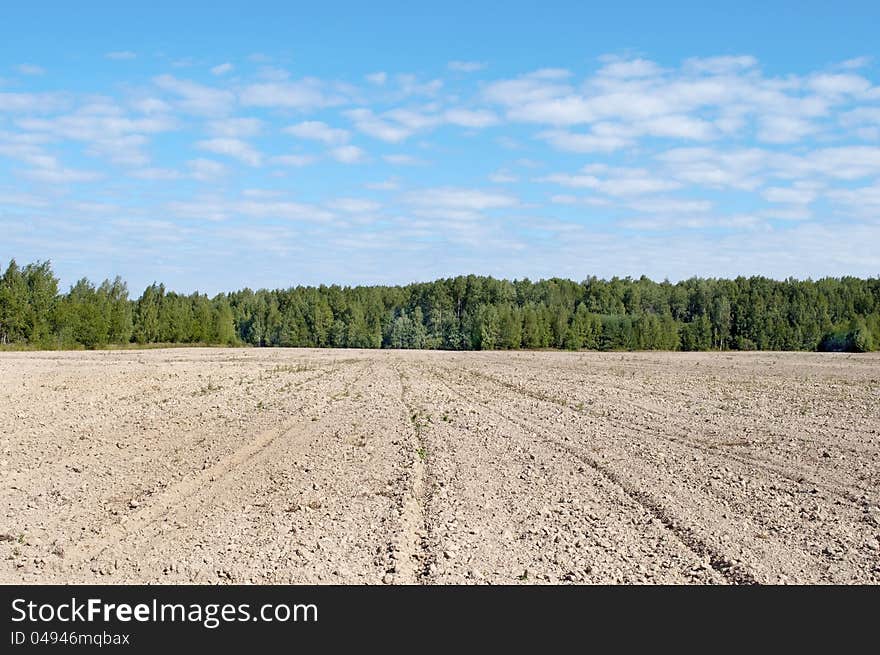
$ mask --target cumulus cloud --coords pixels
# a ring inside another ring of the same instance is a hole
[[[419,166],[425,164],[424,160],[421,159],[408,154],[400,153],[394,153],[392,154],[383,155],[383,160],[390,164],[400,166]]]
[[[139,179],[151,181],[169,181],[181,179],[184,176],[178,171],[174,169],[154,167],[146,168],[132,170],[129,174],[132,177]]]
[[[396,143],[403,141],[413,134],[414,130],[378,117],[370,109],[360,108],[345,112],[346,116],[352,120],[356,129],[362,133],[387,142]]]
[[[620,134],[608,133],[602,133],[595,130],[590,133],[577,133],[565,130],[548,130],[538,133],[537,137],[544,140],[559,150],[580,153],[611,152],[622,148],[632,143],[631,139]]]
[[[444,125],[450,125],[474,129],[479,129],[496,125],[499,121],[494,112],[484,109],[473,109],[454,107],[442,110],[434,105],[420,108],[396,108],[377,115],[371,109],[361,108],[346,111],[345,115],[353,122],[355,129],[364,134],[391,143],[399,143],[420,132],[431,130]]]
[[[247,106],[304,110],[311,110],[341,104],[344,100],[339,94],[328,91],[321,81],[309,78],[295,81],[278,81],[248,85],[240,92],[240,100],[243,105]]]
[[[443,117],[445,122],[454,125],[470,128],[482,128],[492,126],[498,124],[498,119],[494,113],[486,110],[473,110],[456,108],[445,111]]]
[[[474,210],[479,211],[490,209],[513,207],[519,204],[519,200],[514,196],[510,194],[466,188],[450,187],[440,187],[423,189],[406,194],[405,199],[410,205],[431,208],[444,208]]]
[[[501,169],[493,173],[489,177],[490,181],[499,184],[510,184],[518,182],[520,178],[516,175],[505,169]]]
[[[801,204],[805,205],[813,202],[817,197],[818,193],[814,187],[807,185],[796,185],[789,187],[769,187],[764,189],[761,194],[767,201],[774,203]]]
[[[36,76],[44,75],[46,71],[44,68],[38,65],[25,63],[17,66],[16,69],[19,73],[23,75]]]
[[[248,143],[240,139],[232,138],[214,138],[201,141],[197,143],[197,147],[203,150],[231,157],[249,166],[257,167],[261,165],[262,161],[262,155]]]
[[[634,168],[616,168],[599,165],[590,165],[583,167],[578,173],[553,173],[535,180],[544,183],[551,183],[570,188],[592,189],[601,193],[613,196],[626,196],[660,192],[680,188],[681,184],[675,181],[653,175],[646,169]]]
[[[23,113],[49,113],[58,109],[67,104],[67,100],[62,94],[54,93],[34,93],[0,92],[0,112],[25,114]]]
[[[262,132],[263,128],[263,123],[260,119],[243,117],[238,117],[212,121],[209,121],[207,125],[209,131],[214,134],[221,137],[236,138],[243,138],[256,136]]]
[[[615,78],[638,78],[656,75],[662,72],[662,69],[654,62],[640,58],[627,60],[622,58],[615,57],[603,58],[606,63],[597,73],[601,76]]]
[[[516,75],[465,75],[486,69],[475,62],[450,62],[443,79],[378,71],[350,84],[308,77],[296,78],[278,65],[238,71],[229,62],[192,68],[192,80],[164,73],[147,83],[42,92],[39,79],[19,76],[0,91],[0,172],[28,188],[11,192],[0,183],[0,201],[13,208],[18,222],[55,213],[92,218],[123,215],[115,230],[162,224],[149,218],[149,211],[168,210],[167,243],[186,243],[190,221],[244,219],[251,236],[234,224],[214,226],[211,239],[236,238],[230,248],[258,247],[263,254],[311,248],[307,240],[323,229],[321,244],[355,253],[418,253],[410,264],[418,271],[439,243],[452,244],[465,270],[495,252],[497,262],[510,262],[514,249],[550,274],[597,272],[667,275],[737,271],[797,273],[800,260],[809,259],[810,272],[876,271],[877,255],[870,250],[880,222],[880,91],[864,58],[828,65],[820,70],[770,74],[749,54],[670,61],[641,56],[604,56],[587,69],[543,68]],[[268,187],[283,178],[315,196],[309,205]],[[97,190],[114,199],[113,212],[78,199],[79,184],[90,198]],[[234,192],[260,166],[266,188]],[[161,197],[177,201],[147,208],[143,200],[161,189]],[[828,237],[842,232],[860,241],[843,246]],[[484,179],[486,188],[469,188],[467,179]],[[344,236],[330,234],[342,224],[350,228]],[[27,199],[40,188],[41,206]],[[358,141],[376,138],[366,153]],[[430,171],[401,168],[431,163]],[[427,171],[434,183],[419,190]]]
[[[851,73],[816,73],[802,77],[772,78],[762,76],[753,57],[743,56],[688,59],[677,68],[664,68],[647,59],[610,57],[596,73],[577,84],[564,72],[548,75],[545,70],[487,84],[483,94],[486,101],[503,109],[509,120],[547,126],[541,134],[553,147],[576,152],[606,152],[637,145],[642,137],[697,140],[709,140],[740,133],[752,125],[759,140],[770,143],[796,143],[818,132],[834,106],[854,98],[872,99],[879,94],[867,78]],[[615,134],[598,134],[597,126],[615,125]],[[571,132],[572,127],[589,127],[582,132]]]
[[[316,158],[310,155],[294,154],[287,155],[281,155],[272,157],[270,162],[276,165],[290,167],[301,167],[309,165],[315,162]]]
[[[218,115],[230,112],[235,104],[235,97],[232,92],[181,79],[165,74],[154,78],[154,82],[159,88],[172,94],[175,98],[175,103],[182,109],[187,112],[200,115]]]
[[[228,171],[226,167],[219,162],[213,160],[202,158],[198,158],[187,161],[187,166],[192,177],[198,181],[207,182],[212,182],[226,175]]]
[[[330,145],[337,144],[341,144],[347,142],[350,136],[349,131],[338,128],[334,128],[323,122],[319,121],[307,121],[286,127],[283,131],[294,136],[303,139],[316,140]]]
[[[330,208],[349,213],[367,213],[374,212],[380,209],[382,205],[375,201],[362,198],[351,198],[345,197],[331,200],[328,204]]]
[[[367,189],[382,191],[389,191],[396,190],[401,186],[397,177],[391,177],[385,180],[376,182],[369,182],[364,185]]]
[[[366,158],[366,152],[357,146],[349,145],[335,147],[329,151],[330,156],[334,158],[337,161],[346,164],[352,164],[364,162]]]
[[[76,112],[49,118],[25,118],[18,121],[20,128],[36,133],[44,133],[54,138],[85,142],[89,153],[106,158],[115,163],[126,165],[144,165],[150,160],[142,149],[148,142],[146,135],[154,135],[176,129],[177,125],[173,119],[165,116],[131,117],[119,106],[111,103],[98,102],[80,108]]]
[[[234,66],[230,63],[226,63],[220,64],[213,67],[210,70],[213,75],[218,76],[226,75],[234,69]]]
[[[473,61],[451,61],[447,64],[449,69],[456,72],[467,73],[475,72],[486,69],[487,67],[486,63]]]
[[[23,176],[33,181],[56,185],[80,183],[93,182],[101,179],[104,177],[102,173],[96,171],[82,170],[58,166],[48,166],[43,168],[39,168],[29,169],[22,172]]]

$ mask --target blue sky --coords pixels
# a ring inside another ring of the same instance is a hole
[[[880,85],[876,3],[640,3],[435,3],[265,3],[82,3],[5,3],[0,31],[0,261],[51,259],[65,286],[84,274],[96,281],[119,273],[136,293],[154,279],[185,292],[327,283],[400,283],[466,273],[513,277],[648,275],[656,279],[761,274],[772,276],[880,275]]]

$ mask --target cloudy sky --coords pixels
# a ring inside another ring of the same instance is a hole
[[[84,274],[97,281],[120,273],[137,293],[154,278],[184,292],[323,283],[399,283],[467,273],[512,277],[647,275],[656,279],[761,274],[777,277],[880,276],[880,9],[868,3],[736,3],[737,12],[695,6],[624,3],[600,10],[577,3],[444,3],[442,12],[411,9],[405,3],[336,4],[307,9],[257,2],[185,8],[162,2],[121,10],[113,3],[81,3],[45,8],[5,5],[0,34],[0,262],[51,259],[65,286]]]

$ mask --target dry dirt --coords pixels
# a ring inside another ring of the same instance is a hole
[[[880,359],[877,355],[750,353],[460,353],[381,351],[173,349],[169,350],[75,353],[0,353],[0,583],[207,583],[880,583]]]

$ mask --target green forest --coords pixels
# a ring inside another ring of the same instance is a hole
[[[880,348],[880,278],[861,279],[852,277],[778,281],[762,277],[739,277],[735,279],[693,278],[675,283],[627,278],[572,280],[506,280],[470,275],[402,286],[302,286],[272,290],[242,290],[209,297],[198,292],[182,296],[155,282],[134,299],[120,277],[97,285],[83,278],[63,293],[48,261],[19,266],[13,259],[0,277],[0,346],[10,348],[95,348],[133,344],[201,344],[297,347],[414,348],[461,350],[515,349],[666,350],[804,350],[865,352]]]

